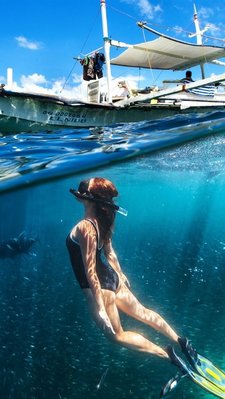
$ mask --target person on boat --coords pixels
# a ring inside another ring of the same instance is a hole
[[[112,233],[116,212],[125,214],[125,210],[116,205],[113,198],[118,196],[118,191],[112,182],[99,176],[88,180],[81,181],[77,190],[70,188],[71,192],[84,207],[84,218],[72,228],[67,237],[66,242],[72,266],[77,280],[86,298],[95,321],[105,334],[109,338],[116,343],[128,348],[158,356],[178,365],[170,346],[165,349],[152,342],[139,333],[125,330],[122,326],[119,313],[120,311],[158,331],[169,338],[175,343],[179,343],[184,354],[193,360],[195,353],[189,340],[180,337],[168,323],[156,312],[143,306],[132,292],[127,278],[123,272],[112,244]]]
[[[199,87],[194,88],[187,90],[186,91],[192,94],[198,95],[205,96],[213,97],[215,94],[216,88],[218,88],[219,83],[215,83],[213,84],[209,84]],[[186,70],[186,74],[185,78],[181,79],[181,81],[183,84],[187,84],[194,81],[192,78],[192,73],[189,69],[187,72]]]
[[[192,78],[192,73],[189,69],[187,72],[186,70],[186,74],[184,78],[182,79],[181,80],[182,83],[187,83],[194,82],[194,80]]]

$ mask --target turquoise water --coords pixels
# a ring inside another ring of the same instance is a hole
[[[143,303],[157,311],[167,319],[178,332],[191,338],[195,347],[225,370],[225,343],[224,339],[225,311],[224,301],[225,257],[225,138],[222,118],[213,118],[188,127],[193,132],[206,130],[212,134],[198,140],[158,151],[147,151],[147,135],[151,139],[148,124],[120,127],[112,139],[114,145],[120,152],[120,159],[97,167],[105,145],[110,145],[111,128],[99,138],[83,130],[78,137],[67,132],[52,136],[43,133],[39,135],[41,142],[24,134],[2,138],[2,176],[0,205],[0,242],[18,236],[22,232],[36,240],[26,252],[10,257],[0,256],[1,338],[1,399],[81,399],[86,398],[157,399],[161,388],[176,372],[175,368],[160,359],[124,349],[108,341],[96,328],[89,316],[85,301],[73,275],[65,245],[66,235],[75,222],[82,217],[82,208],[69,192],[69,187],[76,187],[81,179],[93,176],[102,176],[113,180],[120,193],[118,203],[128,210],[128,217],[117,216],[114,237],[114,245],[125,273],[128,277],[133,291]],[[186,379],[169,397],[176,399],[208,398],[213,397]],[[140,323],[123,316],[122,320],[124,328],[135,329],[162,346],[168,344],[168,340]],[[187,125],[177,120],[167,128],[173,136],[187,132]],[[89,157],[89,167],[86,171],[73,168],[74,162],[83,159],[84,153]],[[43,176],[46,159],[51,165],[56,159],[61,160],[55,169]],[[124,152],[131,148],[137,152],[137,156],[130,159],[123,159]],[[167,129],[157,124],[153,134],[159,133],[165,139]],[[143,137],[145,142],[144,153],[140,150]],[[49,144],[44,147],[44,137]]]

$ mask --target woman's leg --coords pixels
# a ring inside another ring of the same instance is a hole
[[[130,316],[146,324],[159,331],[173,340],[177,342],[179,337],[177,334],[170,326],[160,315],[153,311],[143,306],[126,286],[122,285],[120,289],[116,295],[116,304],[119,309]]]
[[[129,331],[124,331],[121,325],[120,319],[117,307],[115,302],[116,298],[115,293],[111,291],[106,290],[102,290],[103,294],[106,311],[109,317],[113,327],[115,334],[105,333],[109,338],[115,342],[125,347],[136,350],[138,351],[156,355],[169,360],[169,357],[165,350],[151,342],[140,334],[135,332]],[[93,298],[91,290],[83,290],[87,292],[85,292],[95,320],[98,325],[102,324],[97,314],[96,309],[93,309]]]

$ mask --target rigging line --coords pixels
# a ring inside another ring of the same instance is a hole
[[[82,54],[85,47],[90,37],[96,23],[97,17],[98,17],[100,13],[100,9],[99,9],[96,14],[94,19],[94,23],[92,25],[82,46],[80,52],[80,54]],[[76,61],[75,61],[73,66],[70,71],[60,91],[61,94],[63,90],[64,90],[67,83],[70,78],[72,73],[74,69],[77,64],[78,60],[78,58],[76,58]]]
[[[193,31],[191,32],[187,30],[180,28],[163,25],[157,24],[158,23],[147,22],[143,22],[147,25],[149,25],[153,27],[153,28],[156,27],[161,30],[161,29],[165,29],[167,31],[174,31],[178,33],[184,33],[188,36],[193,34]],[[219,38],[217,37],[204,34],[202,34],[202,37],[205,38],[220,41],[224,43],[225,41],[225,39]]]
[[[225,40],[225,39],[219,38],[217,38],[213,36],[205,35],[203,33],[202,37],[204,38],[211,39],[219,41],[222,41],[224,44]]]
[[[152,84],[154,86],[158,80],[162,73],[162,71],[160,72],[159,73],[157,77],[155,77],[155,74],[152,68],[151,69],[150,54],[151,53],[147,52],[148,61],[149,65],[149,68],[151,72]],[[142,30],[144,40],[145,44],[147,42],[146,40],[145,31],[143,27]],[[142,68],[139,68],[139,72],[140,70]]]
[[[162,25],[155,23],[156,24],[149,22],[146,21],[145,24],[148,24],[154,27],[155,26],[161,28],[163,28],[167,30],[174,30],[179,32],[183,32],[188,34],[192,33],[191,32],[183,30],[182,28],[169,27],[164,25]],[[116,8],[112,6],[108,3],[107,4],[108,9],[109,7],[113,10],[122,15],[127,16],[127,17],[136,21],[137,21],[137,16],[134,16]]]
[[[120,14],[125,16],[136,21],[137,19],[137,18],[125,12],[114,7],[109,4],[107,4],[107,8],[108,7]]]
[[[174,31],[178,33],[183,33],[187,35],[187,36],[192,34],[194,33],[184,29],[180,28],[182,27],[176,28],[178,27],[172,27],[155,23],[150,22],[146,22],[146,24],[148,24],[153,27],[157,27],[161,29],[164,29]],[[107,7],[111,7],[110,8],[118,13],[136,21],[137,21],[137,17],[129,14],[112,6],[109,4],[107,4]],[[202,37],[219,41],[225,42],[225,39],[218,38],[216,37],[203,34]]]
[[[147,50],[147,57],[150,71],[151,71],[152,80],[154,81],[154,76],[153,71],[151,65],[150,58],[150,54]],[[146,39],[145,32],[144,28],[142,28],[142,32],[144,41],[146,44],[147,40]]]
[[[59,93],[61,94],[63,90],[64,90],[67,83],[70,78],[73,71],[78,61],[77,59],[74,63],[74,64],[69,73],[67,76],[67,77]]]

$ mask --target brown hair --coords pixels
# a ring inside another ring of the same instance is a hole
[[[104,203],[96,202],[95,205],[96,214],[96,218],[98,222],[100,233],[101,239],[105,242],[109,241],[112,235],[112,229],[115,217],[116,210]],[[111,181],[99,177],[95,177],[97,178],[90,179],[89,184],[88,191],[97,199],[101,199],[113,204],[113,197],[118,197],[118,192],[116,188]]]

